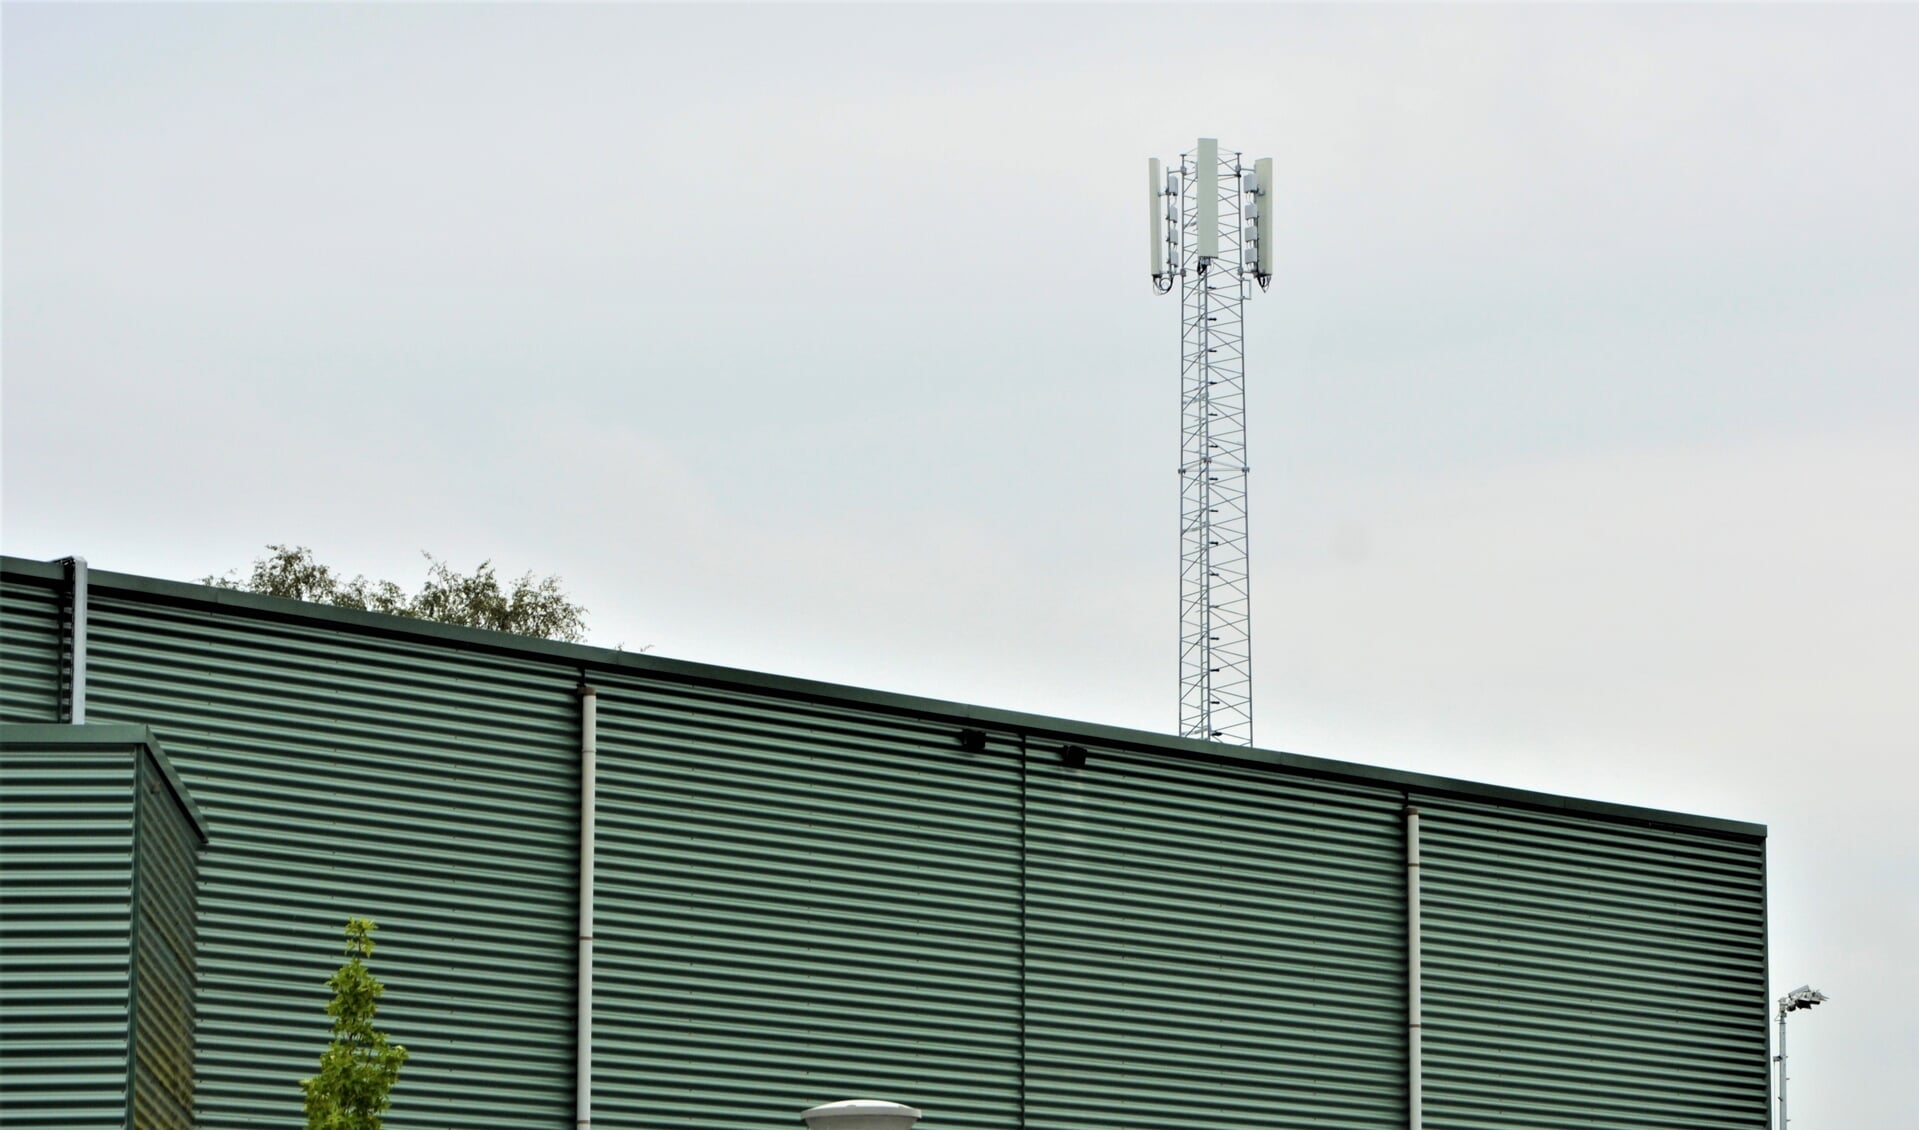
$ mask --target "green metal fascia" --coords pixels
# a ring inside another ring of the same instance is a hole
[[[0,1102],[20,1104],[29,1121],[40,1107],[112,1103],[116,1124],[146,1130],[188,1130],[192,1124],[195,874],[206,832],[162,752],[144,725],[0,725],[0,763],[8,774],[6,802],[6,912],[0,942],[8,973],[0,982],[0,1042],[12,1064],[0,1086]],[[103,1033],[114,1046],[112,1074],[103,1069]]]
[[[1605,817],[1641,825],[1689,828],[1744,838],[1765,838],[1765,824],[1577,798],[1271,750],[1232,747],[1149,732],[842,685],[398,617],[188,583],[90,569],[91,587],[200,607],[216,607],[243,614],[335,626],[368,633],[457,644],[463,648],[555,660],[576,668],[629,672],[655,678],[754,690],[814,701],[852,705],[918,717],[934,717],[1036,737],[1187,757],[1273,766],[1306,775]],[[65,578],[60,564],[0,556],[0,573],[58,584]]]
[[[134,887],[138,745],[39,747],[12,743],[0,751],[0,853],[0,1043],[0,1120],[8,1124],[128,1126],[132,1045],[132,966],[136,942],[130,910]]]
[[[1617,1130],[1682,1126],[1699,1130],[1766,1130],[1768,1114],[1764,844],[1667,828],[1627,829],[1542,813],[1442,798],[1416,797],[1422,816],[1424,1124],[1433,1130],[1540,1130],[1544,1127],[1602,1125]]]
[[[0,583],[0,722],[52,722],[60,720],[62,631],[64,583],[45,584],[39,581],[10,576]]]
[[[536,1130],[571,1117],[578,861],[578,666],[393,633],[350,631],[306,617],[241,615],[206,602],[167,601],[96,584],[90,606],[89,717],[151,727],[218,828],[201,870],[197,918],[195,1123],[209,1129],[298,1122],[298,1077],[310,1074],[325,1033],[326,976],[339,964],[339,927],[351,914],[375,919],[383,930],[373,966],[390,991],[381,1008],[382,1027],[416,1053],[400,1080],[391,1127],[435,1125],[433,1110],[471,1109],[496,1130]]]
[[[59,723],[0,723],[0,748],[60,746],[77,749],[115,749],[130,745],[142,746],[181,808],[202,845],[209,843],[209,825],[160,743],[147,725],[112,723],[74,725]]]
[[[135,753],[129,783],[132,797],[129,805],[133,854],[129,875],[128,927],[130,939],[127,978],[126,1018],[127,1052],[125,1083],[126,1119],[124,1125],[128,1130],[148,1130],[139,1120],[141,1073],[139,1064],[142,1045],[142,973],[141,950],[145,937],[142,897],[146,868],[142,866],[144,852],[143,825],[147,823],[142,787],[146,777],[145,766],[153,762],[138,743],[127,743]]]
[[[614,675],[600,682],[594,1124],[687,1130],[785,1125],[800,1110],[833,1095],[910,1095],[955,1130],[997,1130],[1021,1125],[1021,775],[1014,747],[962,750],[944,725],[876,716],[867,710]]]
[[[1099,1130],[1150,1125],[1172,1112],[1188,1112],[1216,1130],[1259,1130],[1276,1125],[1348,1130],[1393,1130],[1404,1125],[1404,864],[1399,837],[1402,801],[1396,791],[1219,764],[1198,772],[1173,757],[1094,749],[1081,769],[1044,750],[1027,757],[1026,860],[1023,868],[1026,1126],[1031,1130]]]
[[[204,844],[186,811],[158,787],[161,777],[160,762],[147,750],[138,759],[134,813],[135,849],[131,911],[135,941],[130,973],[129,1125],[137,1130],[192,1130],[194,1119],[194,1080],[197,941],[197,871]]]

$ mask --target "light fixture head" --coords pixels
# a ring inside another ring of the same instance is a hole
[[[900,1103],[878,1100],[845,1100],[818,1105],[802,1112],[801,1117],[810,1130],[908,1130],[924,1115],[921,1110]]]
[[[1829,999],[1822,993],[1812,989],[1807,985],[1794,990],[1778,1000],[1781,1010],[1786,1012],[1803,1009],[1808,1009]]]

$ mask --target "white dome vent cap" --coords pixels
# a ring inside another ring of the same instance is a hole
[[[804,1110],[800,1116],[810,1130],[908,1130],[924,1115],[920,1109],[890,1101],[865,1099],[854,1099],[826,1103]]]

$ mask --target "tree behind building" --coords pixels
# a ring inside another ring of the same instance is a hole
[[[248,578],[204,576],[201,583],[223,588],[570,642],[581,642],[585,635],[585,608],[569,600],[553,574],[537,581],[530,571],[503,585],[489,560],[481,563],[471,575],[462,575],[428,553],[429,576],[422,588],[412,595],[390,580],[370,581],[362,575],[348,580],[316,560],[310,547],[270,544],[268,556],[256,560]]]

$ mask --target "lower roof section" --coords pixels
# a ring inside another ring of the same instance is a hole
[[[60,723],[20,723],[0,722],[0,749],[75,750],[110,750],[130,747],[143,749],[160,775],[172,797],[201,844],[208,843],[209,831],[206,819],[160,743],[147,726],[127,723],[99,723],[75,725]]]

